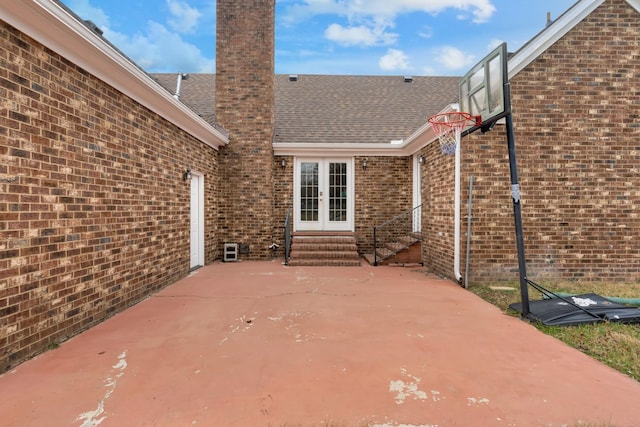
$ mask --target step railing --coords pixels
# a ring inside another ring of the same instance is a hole
[[[383,248],[388,244],[392,242],[399,242],[403,237],[412,236],[421,241],[420,233],[421,227],[421,210],[422,204],[404,212],[389,220],[377,226],[373,227],[373,246],[374,266],[378,266],[378,260],[382,261],[386,258],[378,255],[378,249]]]
[[[290,209],[287,209],[284,225],[284,235],[285,249],[284,247],[285,255],[285,265],[287,265],[290,257],[290,253],[292,237],[291,228],[291,220]]]

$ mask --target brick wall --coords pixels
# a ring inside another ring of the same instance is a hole
[[[230,144],[221,150],[220,163],[221,180],[220,195],[220,221],[222,242],[235,242],[241,245],[240,258],[251,259],[267,259],[273,256],[269,248],[273,240],[274,219],[273,204],[274,168],[272,144],[274,126],[274,38],[275,0],[218,0],[217,5],[216,74],[216,120],[230,132]],[[243,253],[242,247],[248,248],[248,253]]]
[[[420,154],[425,157],[421,167],[422,199],[422,230],[423,242],[422,247],[424,264],[433,272],[444,277],[454,278],[453,268],[454,250],[453,246],[454,236],[454,156],[442,155],[438,142],[435,141],[423,149]]]
[[[358,247],[360,254],[373,253],[373,228],[412,208],[412,164],[412,157],[367,157],[367,168],[363,171],[362,164],[364,157],[355,157],[355,230],[358,241]]]
[[[365,157],[355,157],[354,162],[355,196],[355,231],[358,244],[358,249],[361,254],[373,253],[373,227],[382,223],[407,210],[412,209],[412,157],[373,157],[367,156],[367,170],[362,170],[362,162]],[[275,172],[275,185],[274,210],[276,220],[274,230],[274,240],[282,247],[275,253],[279,256],[284,256],[283,238],[284,234],[283,227],[287,209],[290,208],[293,216],[293,191],[293,172],[294,158],[289,156],[276,156],[274,160]],[[284,171],[281,165],[283,158],[286,162]]]
[[[639,13],[622,0],[609,0],[511,80],[514,121],[522,200],[523,223],[528,274],[531,279],[556,279],[620,281],[637,281],[640,277],[640,161],[640,34],[638,30]],[[465,219],[468,181],[471,174],[475,176],[470,282],[485,282],[495,280],[517,280],[517,259],[505,131],[499,124],[492,132],[482,135],[477,133],[463,139],[463,231],[467,229]],[[466,235],[462,232],[463,264]]]
[[[206,262],[218,257],[216,215],[217,167],[216,152],[112,88],[2,22],[0,28],[0,198],[0,372],[17,363],[139,301],[153,292],[187,275],[190,267],[189,234],[189,183],[182,180],[182,173],[188,166],[205,174],[206,214]]]
[[[284,224],[288,209],[290,211],[292,222],[294,212],[293,208],[294,186],[293,188],[294,168],[294,161],[293,157],[287,156],[275,156],[273,160],[274,176],[274,206],[273,210],[274,214],[273,229],[273,241],[279,245],[279,249],[273,252],[273,256],[281,257],[285,257],[284,246]],[[285,163],[284,169],[282,166],[283,159]],[[291,231],[294,230],[292,225]]]

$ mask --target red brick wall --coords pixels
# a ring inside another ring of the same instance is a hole
[[[637,281],[640,277],[640,183],[639,167],[640,163],[640,35],[638,31],[639,13],[622,0],[609,0],[511,80],[514,121],[522,199],[522,207],[528,274],[531,279],[555,279],[621,281]],[[517,260],[505,133],[504,126],[497,126],[492,132],[482,135],[477,133],[463,139],[463,220],[465,216],[469,174],[475,175],[470,283],[498,280],[517,280]],[[463,263],[466,232],[462,232]]]
[[[424,264],[433,272],[444,277],[454,278],[453,267],[454,253],[453,249],[454,235],[454,156],[442,155],[438,142],[436,141],[423,149],[420,154],[425,157],[421,167],[422,199],[422,230],[423,242],[422,247]]]
[[[188,166],[205,174],[206,198],[206,262],[218,257],[216,215],[217,165],[216,152],[112,88],[2,22],[0,30],[0,190],[0,372],[17,363],[139,301],[153,292],[187,275],[190,267],[189,233],[190,185],[182,180],[182,173]]]
[[[293,157],[287,156],[275,156],[273,160],[274,174],[274,211],[273,234],[273,241],[279,245],[279,249],[273,252],[273,256],[284,257],[284,224],[288,209],[291,215],[291,221],[293,221],[293,195],[294,161]],[[282,166],[283,159],[285,163],[284,169]],[[293,231],[293,225],[290,230]]]
[[[412,208],[412,157],[367,157],[367,170],[362,170],[362,162],[365,157],[355,157],[354,163],[355,189],[355,229],[358,245],[358,249],[361,254],[373,253],[373,227],[381,224],[399,214]],[[276,253],[279,256],[284,256],[284,250],[282,246],[284,233],[283,227],[287,209],[290,208],[293,216],[293,170],[294,158],[289,156],[276,156],[274,160],[275,172],[275,197],[274,201],[276,224],[274,228],[274,239],[281,247]],[[281,165],[283,158],[286,162],[284,171]]]
[[[244,254],[240,249],[240,259],[265,259],[273,257],[269,247],[274,240],[273,186],[274,172],[272,141],[274,128],[274,38],[275,0],[218,0],[217,5],[216,76],[216,120],[230,132],[230,144],[221,150],[220,163],[221,180],[220,195],[220,221],[222,242],[233,242],[249,246],[249,253]]]
[[[355,229],[358,242],[359,253],[373,253],[373,228],[412,208],[413,195],[412,188],[413,161],[411,157],[369,157],[367,159],[367,168],[363,171],[362,164],[364,157],[355,157]]]

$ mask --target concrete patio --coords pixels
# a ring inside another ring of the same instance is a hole
[[[636,426],[640,425],[640,384],[508,315],[449,281],[429,275],[418,268],[380,267],[284,267],[280,261],[266,262],[214,263],[113,318],[0,376],[0,424],[7,426],[337,426],[571,426]]]

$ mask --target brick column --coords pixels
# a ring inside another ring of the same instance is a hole
[[[274,130],[274,54],[275,0],[217,0],[216,66],[216,120],[230,132],[230,144],[221,150],[220,163],[220,193],[219,216],[222,242],[235,242],[240,244],[240,259],[266,259],[271,257],[269,246],[273,241],[274,220],[273,215],[273,161],[272,138]],[[249,253],[243,253],[248,244]]]

